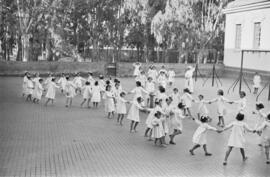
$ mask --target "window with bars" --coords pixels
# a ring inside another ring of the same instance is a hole
[[[236,24],[236,31],[235,36],[236,34],[235,39],[235,47],[236,49],[240,49],[241,47],[241,32],[242,34],[241,24]]]
[[[261,22],[257,22],[255,23],[254,24],[254,35],[253,44],[253,48],[258,49],[260,46],[261,32]]]

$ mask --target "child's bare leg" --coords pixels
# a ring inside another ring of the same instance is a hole
[[[123,123],[122,123],[124,116],[124,114],[122,114],[120,120],[120,124],[122,127]]]
[[[70,102],[69,105],[71,108],[72,102],[72,98],[70,98]]]
[[[50,100],[49,98],[48,98],[44,105],[47,106],[47,105]]]
[[[118,124],[120,122],[121,114],[118,114],[117,121]]]
[[[130,126],[130,132],[132,132],[134,123],[134,121],[132,119]]]
[[[193,155],[194,155],[194,152],[193,151],[201,146],[199,144],[195,144],[192,148],[192,149],[189,150],[190,154]]]
[[[208,154],[206,143],[205,145],[204,143],[203,148],[205,152],[205,156],[211,156],[213,154],[209,153]]]
[[[225,125],[224,117],[222,116],[221,115],[221,120],[222,126],[220,127],[224,127]]]
[[[246,162],[247,158],[245,154],[244,148],[240,148],[240,149],[241,154],[244,162],[245,160]]]
[[[135,122],[134,131],[137,132],[136,128],[139,123],[140,122]]]
[[[227,165],[227,160],[233,148],[234,147],[229,146],[227,151],[225,155],[225,159],[224,160],[223,165]]]
[[[145,131],[144,137],[148,137],[148,133],[150,130],[151,129],[147,127],[147,129]]]
[[[87,103],[87,107],[90,108],[90,101],[92,100],[88,99]]]
[[[266,147],[265,147],[266,161],[267,164],[270,164],[269,153],[269,149],[270,147],[268,146]]]
[[[83,106],[86,101],[86,99],[84,99],[81,104],[80,106],[83,107]]]

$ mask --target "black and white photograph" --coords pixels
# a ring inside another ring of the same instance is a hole
[[[270,177],[270,0],[0,0],[0,177]]]

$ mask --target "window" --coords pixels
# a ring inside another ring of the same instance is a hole
[[[236,24],[236,31],[235,36],[236,34],[235,39],[235,47],[236,49],[240,49],[241,45],[241,31],[242,33],[241,28],[241,24]]]
[[[253,47],[256,49],[260,47],[261,32],[261,24],[260,22],[256,22],[255,24],[254,22],[254,36],[253,43]]]

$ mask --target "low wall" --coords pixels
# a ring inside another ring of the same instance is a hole
[[[90,71],[94,73],[94,75],[105,74],[107,73],[106,68],[106,62],[49,62],[45,61],[33,62],[24,62],[0,61],[0,76],[14,76],[23,75],[25,71],[34,72],[38,72],[42,75],[49,73],[47,72],[58,73],[74,73],[79,72],[86,73]],[[176,73],[176,77],[180,77],[184,76],[184,72],[188,65],[192,65],[193,64],[170,63],[165,64],[161,63],[154,63],[158,70],[160,69],[163,64],[167,68],[172,68]],[[133,75],[134,69],[132,63],[118,62],[117,65],[117,73],[118,77],[129,77]],[[204,76],[209,74],[212,69],[212,64],[200,64],[199,69],[200,73]],[[219,75],[223,74],[224,70],[224,65],[220,64],[215,66]],[[151,64],[143,63],[142,67],[146,72]]]

